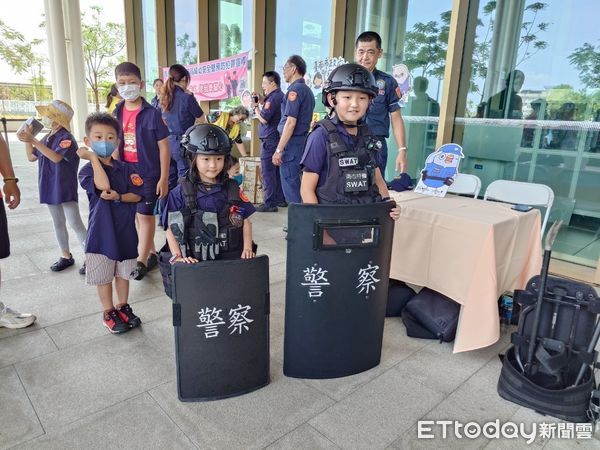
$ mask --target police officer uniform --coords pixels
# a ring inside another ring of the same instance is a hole
[[[371,203],[382,200],[375,182],[376,156],[381,146],[381,140],[373,135],[365,123],[357,124],[357,135],[351,135],[338,117],[334,116],[318,122],[308,138],[305,151],[302,158],[301,165],[304,171],[313,172],[319,175],[316,192],[319,203],[340,203],[344,204]],[[342,90],[355,90],[374,96],[377,90],[373,77],[367,70],[356,64],[346,64],[335,69],[330,75],[323,90],[323,103],[327,103],[327,94]]]
[[[382,145],[381,149],[377,155],[377,163],[383,176],[384,176],[387,163],[387,154],[388,152],[386,139],[389,137],[390,121],[389,114],[400,109],[399,102],[399,94],[400,92],[397,81],[390,75],[382,71],[376,69],[371,73],[374,76],[377,88],[377,94],[369,108],[366,117],[366,122],[373,134],[380,138]]]
[[[281,181],[283,192],[288,203],[301,203],[300,190],[300,162],[305,142],[310,126],[312,119],[312,115],[315,104],[315,100],[311,90],[306,84],[304,78],[299,78],[291,84],[288,88],[282,108],[282,115],[281,120],[278,126],[278,131],[281,136],[288,117],[294,117],[297,121],[293,133],[286,146],[283,152],[280,169]]]
[[[261,117],[268,122],[265,124],[259,123],[259,138],[261,142],[261,174],[263,183],[264,197],[264,204],[266,208],[276,207],[285,200],[281,184],[280,169],[272,163],[272,157],[277,147],[280,136],[277,127],[281,119],[282,105],[285,96],[279,87],[266,96],[263,107],[260,113]]]
[[[169,179],[170,181],[170,187],[174,187],[178,178],[184,176],[189,167],[189,159],[184,157],[182,153],[180,143],[181,137],[190,127],[194,125],[196,119],[200,118],[204,114],[198,103],[197,99],[191,94],[186,93],[181,87],[175,85],[175,87],[169,111],[162,112],[162,117],[169,129],[169,147],[171,154],[171,163]]]

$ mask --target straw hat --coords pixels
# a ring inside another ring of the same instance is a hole
[[[46,117],[58,123],[68,131],[71,132],[70,122],[74,114],[73,109],[66,103],[62,101],[58,100],[53,100],[49,105],[43,106],[36,106],[37,111],[41,116]]]

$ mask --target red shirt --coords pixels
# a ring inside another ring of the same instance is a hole
[[[129,110],[123,106],[123,121],[122,125],[123,129],[124,149],[124,162],[137,163],[138,159],[136,137],[136,119],[138,114],[141,110],[141,107],[134,110]]]

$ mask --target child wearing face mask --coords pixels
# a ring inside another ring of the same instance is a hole
[[[144,86],[139,68],[133,63],[125,62],[116,66],[115,73],[118,92],[124,100],[117,105],[113,114],[122,127],[118,149],[118,159],[131,166],[134,171],[139,174],[143,181],[142,190],[142,199],[137,205],[136,223],[137,222],[139,243],[137,264],[133,274],[134,279],[141,280],[149,270],[158,266],[158,259],[154,245],[155,223],[154,211],[158,198],[165,198],[168,192],[168,184],[170,160],[170,154],[168,141],[169,131],[162,118],[159,110],[151,106],[140,94]]]
[[[49,133],[39,140],[32,135],[30,126],[24,127],[17,135],[20,141],[25,143],[28,161],[38,162],[38,178],[40,203],[47,204],[52,218],[56,236],[62,255],[49,269],[56,272],[64,270],[74,264],[74,259],[70,251],[68,232],[66,226],[67,221],[75,233],[80,244],[84,247],[86,238],[86,230],[79,213],[77,187],[77,172],[79,164],[79,158],[76,153],[78,145],[70,131],[70,122],[73,116],[73,111],[69,105],[59,100],[55,100],[48,106],[35,106],[46,127],[50,129]],[[85,263],[78,272],[85,275]]]
[[[112,334],[122,333],[141,324],[140,318],[136,316],[128,303],[129,281],[137,263],[137,236],[135,224],[136,205],[142,198],[144,181],[133,165],[113,159],[112,155],[119,143],[120,126],[116,119],[105,113],[94,113],[87,118],[85,126],[86,130],[85,145],[91,147],[91,151],[84,147],[77,151],[80,158],[89,161],[79,172],[79,183],[88,195],[90,211],[89,218],[89,231],[85,249],[87,266],[86,283],[96,286],[103,309],[103,323]],[[113,279],[118,300],[116,306],[113,300]]]

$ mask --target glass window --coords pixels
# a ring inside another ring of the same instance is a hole
[[[402,115],[405,123],[408,166],[407,171],[412,178],[417,178],[428,154],[435,150],[437,128],[440,106],[452,4],[452,0],[357,0],[356,5],[356,36],[365,31],[374,31],[381,35],[383,53],[377,64],[377,68],[393,75],[397,79],[401,92],[409,92],[401,100]],[[391,131],[388,140],[388,164],[385,176],[389,179],[394,176],[394,163],[398,147]]]
[[[250,50],[252,46],[252,0],[219,0],[219,58],[226,57]],[[252,64],[249,60],[248,73],[248,78],[240,80],[236,88],[236,95],[232,98],[225,100],[219,102],[219,108],[227,110],[234,106],[242,104],[242,97],[246,107],[250,108],[250,87]],[[253,56],[250,52],[249,59]]]
[[[591,192],[600,192],[600,147],[598,141],[600,114],[600,80],[592,62],[600,59],[596,17],[589,12],[598,8],[595,0],[565,1],[499,0],[471,2],[470,7],[476,9],[476,18],[468,23],[462,69],[462,77],[453,139],[462,144],[465,152],[464,171],[478,175],[482,179],[483,189],[492,181],[499,178],[546,184],[554,190],[555,198],[550,220],[563,219],[567,226],[563,228],[556,242],[554,256],[596,267],[600,250],[600,196]]]
[[[143,44],[144,54],[144,69],[146,82],[146,86],[151,86],[154,79],[160,76],[158,64],[157,43],[156,16],[156,2],[153,0],[142,0],[142,7],[143,32],[144,40]],[[146,89],[146,97],[149,101],[154,95],[153,89]]]
[[[175,0],[174,5],[175,18],[176,48],[176,62],[184,65],[198,63],[198,48],[197,43],[198,29],[197,6],[197,0]]]
[[[300,3],[293,0],[277,0],[276,7],[276,22],[275,45],[276,50],[275,69],[282,77],[282,89],[287,90],[287,84],[283,79],[283,67],[290,55],[299,54],[305,61],[307,65],[307,74],[306,78],[308,86],[312,88],[312,81],[315,71],[315,61],[329,57],[331,20],[331,0],[306,0]]]

